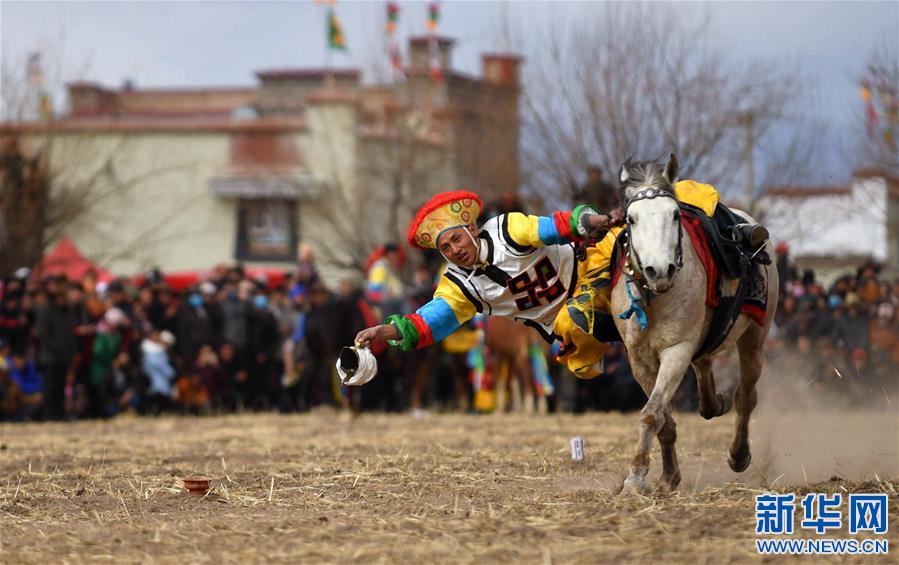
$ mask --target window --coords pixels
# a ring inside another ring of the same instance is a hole
[[[243,200],[238,202],[238,222],[237,259],[244,260],[292,261],[298,240],[297,225],[297,206],[295,200],[271,199],[269,200]]]

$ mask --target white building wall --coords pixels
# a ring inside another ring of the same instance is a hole
[[[357,131],[356,110],[354,104],[339,100],[332,102],[317,102],[307,106],[305,115],[308,126],[308,134],[300,137],[300,147],[312,174],[323,181],[325,190],[312,200],[300,203],[300,240],[312,246],[316,253],[318,267],[325,282],[332,287],[343,278],[356,279],[359,275],[351,269],[338,265],[352,263],[343,234],[353,232],[355,224],[366,220],[363,213],[365,201],[356,195],[359,189],[357,170]]]
[[[56,134],[50,143],[51,161],[64,187],[89,186],[89,206],[58,235],[69,235],[86,256],[114,274],[133,275],[157,266],[166,271],[207,269],[234,258],[237,234],[236,200],[215,195],[210,186],[211,180],[228,173],[231,137],[229,133],[196,131],[127,132],[73,132]],[[330,257],[349,264],[348,243],[340,238],[334,224],[339,221],[344,232],[372,234],[366,240],[372,248],[394,238],[404,239],[407,224],[417,206],[437,191],[456,189],[453,155],[445,146],[425,146],[419,149],[407,175],[397,226],[387,226],[390,192],[387,182],[400,158],[384,159],[390,142],[359,139],[356,105],[340,99],[308,104],[306,112],[307,129],[293,135],[309,173],[321,181],[324,188],[319,195],[298,202],[299,241],[311,244],[316,251],[324,280],[333,287],[341,278],[356,278],[360,273],[328,261]],[[48,144],[44,136],[34,135],[28,141],[32,147]],[[258,265],[288,268],[294,263],[253,262]],[[97,174],[109,162],[106,172]]]
[[[765,197],[762,203],[765,209],[765,221],[774,241],[788,242],[792,256],[822,257],[867,256],[883,262],[888,258],[887,239],[887,187],[883,178],[854,179],[850,194],[834,195],[812,195],[804,197],[778,195]]]
[[[235,213],[233,202],[214,196],[209,187],[210,178],[224,170],[229,153],[229,138],[224,133],[148,133],[123,135],[116,133],[66,133],[55,136],[51,142],[52,162],[61,185],[90,191],[83,197],[91,203],[84,213],[78,214],[63,235],[69,235],[86,256],[114,273],[133,274],[157,265],[166,270],[207,268],[233,257],[236,236]],[[97,174],[107,162],[109,167]]]

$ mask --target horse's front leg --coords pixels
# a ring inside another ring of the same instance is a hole
[[[662,456],[662,464],[663,468],[660,480],[660,486],[665,489],[672,491],[677,488],[681,480],[676,451],[676,424],[669,404],[664,411],[664,422],[657,435],[661,450]]]
[[[653,438],[661,431],[666,422],[666,410],[690,363],[693,348],[689,343],[684,342],[665,349],[660,354],[660,367],[648,400],[641,413],[640,434],[637,453],[633,460],[629,474],[625,480],[622,493],[641,492],[646,491],[645,478],[649,470],[650,452]],[[673,450],[673,437],[670,445]],[[673,472],[669,481],[675,477]]]
[[[720,393],[716,391],[715,379],[712,369],[712,360],[709,358],[703,358],[694,363],[699,394],[699,411],[703,418],[708,419],[724,415],[731,409],[732,403],[730,395]]]

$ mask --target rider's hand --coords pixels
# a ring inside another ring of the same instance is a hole
[[[619,226],[624,224],[625,218],[625,214],[622,208],[616,208],[609,213],[610,222],[610,226]]]
[[[604,214],[591,214],[589,217],[589,224],[591,232],[596,232],[608,229],[611,225],[611,219],[610,215]]]
[[[391,324],[384,324],[372,327],[363,330],[358,333],[355,339],[356,346],[369,347],[375,342],[379,340],[397,340],[401,337],[397,328]]]

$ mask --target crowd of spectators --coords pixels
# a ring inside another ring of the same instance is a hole
[[[863,398],[874,394],[881,397],[897,387],[899,373],[899,278],[890,280],[882,275],[882,265],[872,261],[864,262],[855,272],[839,276],[829,285],[822,284],[811,269],[799,270],[792,262],[786,244],[779,244],[777,265],[780,282],[780,299],[768,346],[769,358],[805,378],[807,387],[831,389],[854,398]]]
[[[311,261],[302,262],[279,286],[248,277],[240,264],[216,267],[207,279],[180,292],[173,291],[162,273],[155,271],[137,280],[116,279],[104,285],[92,272],[81,280],[68,280],[62,276],[34,277],[25,272],[3,283],[0,304],[0,418],[52,420],[110,416],[123,412],[155,414],[165,411],[196,413],[245,409],[303,410],[331,400],[332,392],[331,371],[339,344],[352,343],[354,333],[373,320],[362,299],[362,290],[346,283],[334,294],[323,285]]]
[[[24,273],[3,283],[0,304],[0,420],[102,418],[121,413],[157,414],[167,412],[200,414],[245,410],[308,410],[320,405],[400,411],[445,407],[485,409],[476,397],[483,382],[483,361],[469,352],[484,346],[472,324],[469,337],[424,351],[405,354],[393,348],[378,348],[379,374],[370,384],[350,390],[340,386],[333,366],[341,347],[352,344],[355,333],[393,313],[411,312],[430,298],[440,267],[439,255],[419,262],[407,279],[405,250],[389,244],[379,249],[366,265],[367,281],[357,284],[345,279],[334,292],[326,287],[318,273],[311,249],[302,245],[297,266],[275,285],[263,278],[253,279],[240,264],[215,267],[205,279],[176,293],[158,270],[139,278],[101,283],[93,273],[78,281],[59,276],[37,277]],[[781,296],[767,349],[769,359],[808,379],[809,387],[833,387],[863,395],[894,385],[899,369],[899,280],[890,282],[880,277],[880,267],[872,262],[824,287],[810,270],[800,272],[793,266],[785,245],[777,249]],[[552,362],[549,350],[550,409],[578,411],[640,409],[645,398],[631,376],[622,347],[617,346],[607,356],[605,377],[581,382]],[[688,380],[678,395],[680,407],[695,407],[695,384]]]

